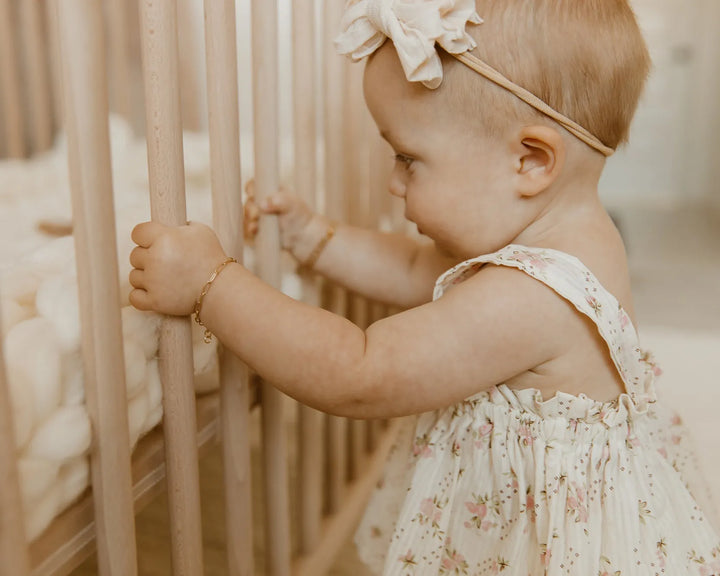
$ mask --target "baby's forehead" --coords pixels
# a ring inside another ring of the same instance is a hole
[[[488,107],[478,101],[476,106],[467,106],[468,101],[478,100],[482,98],[478,83],[483,82],[483,78],[449,56],[443,56],[444,79],[441,85],[435,89],[429,89],[419,82],[411,82],[407,80],[395,48],[391,41],[386,41],[382,47],[370,56],[367,62],[364,75],[364,92],[367,105],[377,120],[376,111],[384,112],[389,110],[398,117],[392,119],[400,121],[418,115],[430,115],[447,123],[449,128],[455,124],[472,124],[474,115],[480,110]]]

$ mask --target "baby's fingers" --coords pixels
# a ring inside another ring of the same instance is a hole
[[[248,197],[248,199],[244,205],[244,211],[243,226],[245,239],[251,241],[257,235],[258,229],[258,224],[260,213],[260,209],[252,198]]]
[[[260,204],[260,208],[264,214],[283,214],[289,212],[293,206],[292,197],[285,193],[281,192],[272,195],[263,200]]]
[[[245,190],[246,197],[247,201],[254,201],[255,199],[255,183],[253,178],[246,183]]]

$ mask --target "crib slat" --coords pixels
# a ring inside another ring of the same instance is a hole
[[[130,59],[128,43],[129,43],[129,13],[127,0],[106,0],[108,45],[109,51],[109,69],[111,74],[110,83],[113,95],[113,109],[129,122],[132,121],[131,86]]]
[[[21,504],[16,455],[15,436],[11,406],[11,400],[7,380],[1,340],[0,341],[0,559],[0,576],[28,576],[30,572],[29,554],[24,527],[25,521]]]
[[[184,0],[177,2],[178,18],[178,36],[183,49],[179,54],[179,58],[181,90],[181,101],[183,125],[184,130],[198,132],[207,129],[203,113],[203,96],[201,92],[202,82],[197,54],[201,48],[198,36],[198,29],[195,24],[194,3]]]
[[[118,304],[120,300],[113,202],[108,115],[108,97],[105,73],[105,50],[102,33],[102,15],[98,4],[92,0],[77,0],[64,5],[58,14],[62,56],[65,111],[78,278],[86,400],[94,434],[91,464],[99,568],[102,575],[136,575],[137,571],[128,424],[121,321]]]
[[[316,82],[315,37],[315,0],[295,0],[292,7],[293,15],[293,70],[299,72],[293,74],[295,185],[296,191],[313,210],[316,205],[317,177]],[[320,535],[322,514],[323,426],[324,418],[321,413],[307,406],[299,405],[299,517],[300,547],[301,553],[308,553],[317,545]],[[304,273],[301,278],[303,299],[309,304],[319,306],[321,302],[319,277],[311,273]]]
[[[276,192],[279,184],[278,64],[277,0],[253,0],[251,6],[252,31],[255,170],[256,192],[259,201]],[[263,463],[265,484],[266,534],[266,555],[267,573],[273,576],[290,576],[289,487],[287,461],[287,451],[283,412],[284,396],[269,384],[263,382],[262,399]],[[270,285],[279,288],[281,280],[279,236],[276,217],[264,216],[256,242],[256,269],[260,277]]]
[[[58,7],[60,0],[45,0],[45,18],[47,30],[48,61],[50,78],[51,91],[51,107],[53,119],[53,133],[57,129],[61,128],[63,124],[62,117],[63,112],[61,67],[59,49],[59,35],[57,17]]]
[[[0,90],[2,90],[3,116],[3,122],[5,129],[4,137],[6,142],[5,150],[8,156],[14,158],[21,158],[25,156],[27,147],[23,124],[23,114],[21,104],[21,89],[18,65],[18,56],[15,44],[15,21],[11,0],[0,0]]]
[[[164,423],[170,520],[171,526],[173,571],[174,575],[191,576],[201,575],[203,571],[198,459],[195,444],[196,423],[190,318],[166,317],[161,327],[159,356],[163,393]],[[186,221],[185,190],[181,115],[180,110],[176,3],[172,1],[141,0],[141,30],[146,109],[146,124],[152,219],[166,225],[184,225]]]
[[[214,226],[227,254],[242,262],[243,254],[240,153],[240,148],[235,6],[234,0],[204,0],[211,171]],[[235,356],[223,349],[220,354],[221,409],[226,510],[226,533],[228,561],[228,575],[233,576],[251,576],[253,572],[251,483],[250,462],[250,412],[247,367]]]
[[[52,145],[53,135],[53,126],[49,71],[45,38],[40,3],[36,1],[21,1],[20,6],[20,20],[23,33],[23,43],[25,56],[24,60],[28,92],[29,111],[33,149],[35,153],[44,151]]]

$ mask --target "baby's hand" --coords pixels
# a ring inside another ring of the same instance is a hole
[[[181,316],[191,314],[202,289],[212,273],[226,258],[220,243],[212,229],[202,224],[190,223],[185,226],[170,227],[153,222],[148,222],[136,225],[131,235],[133,241],[139,245],[130,253],[130,262],[133,267],[128,278],[133,288],[129,298],[131,304],[141,310],[152,310],[164,314]]]
[[[246,240],[251,242],[258,233],[260,214],[273,214],[278,216],[278,224],[282,248],[287,250],[294,254],[294,250],[301,242],[308,225],[313,217],[313,213],[304,201],[294,194],[281,187],[279,191],[258,204],[255,199],[255,188],[254,181],[249,181],[246,187],[246,199],[244,207],[244,232]]]

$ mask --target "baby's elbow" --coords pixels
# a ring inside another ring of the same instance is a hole
[[[342,392],[330,403],[325,407],[325,411],[332,415],[342,417],[362,420],[388,417],[388,403],[383,394],[383,387],[380,381],[369,379],[367,380],[357,380],[342,387]]]

